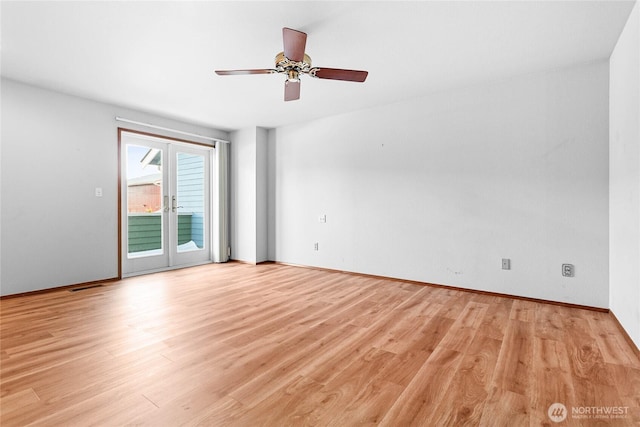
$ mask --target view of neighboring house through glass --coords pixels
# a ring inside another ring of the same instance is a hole
[[[163,189],[162,161],[163,151],[158,149],[151,149],[147,147],[127,144],[127,202],[128,224],[128,252],[130,256],[145,256],[163,253],[163,226],[162,215],[163,203],[162,199]]]
[[[205,160],[204,155],[178,152],[176,161],[177,167],[177,199],[179,203],[178,210],[178,251],[181,252],[204,248],[204,237],[205,229],[204,225],[205,203],[204,186],[205,188],[204,175]]]
[[[163,254],[163,224],[162,217],[163,209],[169,207],[163,205],[163,150],[135,145],[127,145],[127,202],[128,224],[128,254],[133,257]],[[179,152],[176,155],[176,170],[177,190],[172,203],[172,209],[177,212],[177,251],[182,252],[203,249],[205,241],[205,181],[205,160],[204,155]]]

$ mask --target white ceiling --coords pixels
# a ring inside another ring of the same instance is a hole
[[[438,1],[374,1],[307,1],[94,2],[1,2],[1,72],[5,77],[64,92],[223,129],[236,129],[251,126],[275,127],[393,102],[450,88],[497,80],[515,75],[608,58],[633,6],[633,1]],[[275,55],[282,50],[281,28],[286,26],[308,33],[307,51],[316,66],[369,70],[369,76],[365,84],[302,78],[301,101],[283,102],[284,75],[216,76],[214,69],[273,68]]]

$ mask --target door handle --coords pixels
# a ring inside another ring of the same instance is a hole
[[[182,208],[184,207],[182,206],[177,206],[177,203],[176,196],[172,196],[172,212],[176,212],[177,209]]]

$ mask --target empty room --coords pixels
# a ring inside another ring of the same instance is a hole
[[[0,424],[4,426],[356,426],[637,426],[640,422],[640,7],[637,1],[1,1],[0,65]]]

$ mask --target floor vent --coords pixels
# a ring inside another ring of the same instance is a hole
[[[97,284],[93,285],[70,289],[70,292],[75,292],[90,289],[99,287],[103,287],[102,286],[101,284]]]

